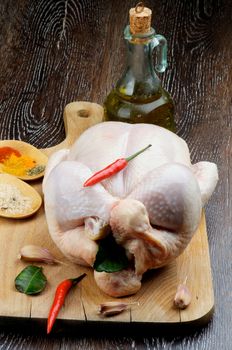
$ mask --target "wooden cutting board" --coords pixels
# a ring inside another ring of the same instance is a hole
[[[205,218],[203,213],[199,228],[184,253],[168,266],[158,270],[150,271],[145,277],[140,291],[134,296],[123,298],[123,301],[136,302],[129,310],[119,315],[105,319],[100,318],[97,312],[99,303],[114,300],[99,290],[95,283],[92,270],[75,265],[69,262],[55,246],[49,235],[45,218],[43,206],[38,213],[31,218],[19,220],[0,219],[0,244],[1,248],[0,263],[0,318],[1,324],[11,323],[23,325],[25,321],[27,326],[35,320],[42,320],[42,327],[45,334],[45,323],[57,284],[64,279],[74,277],[84,272],[88,275],[78,286],[71,291],[66,300],[65,306],[59,314],[59,318],[54,327],[54,331],[62,327],[63,331],[69,330],[71,323],[77,331],[77,326],[92,324],[97,326],[102,325],[104,331],[107,324],[122,325],[125,331],[127,325],[131,327],[140,325],[144,328],[144,324],[152,326],[154,330],[158,327],[166,327],[170,329],[187,325],[205,325],[213,314],[214,300]],[[14,279],[22,269],[29,264],[17,259],[20,248],[27,244],[34,244],[46,247],[60,260],[66,264],[58,265],[43,265],[43,270],[49,282],[46,288],[39,296],[27,296],[16,291],[14,284]],[[98,106],[98,113],[89,116],[84,110],[84,103],[73,103],[66,106],[64,114],[65,127],[67,136],[64,142],[54,147],[42,150],[48,155],[59,149],[70,146],[77,137],[87,128],[101,121],[103,113],[102,107]],[[181,311],[173,308],[173,300],[178,284],[183,282],[187,275],[187,284],[192,293],[192,302],[187,309]],[[41,194],[41,182],[31,183]]]

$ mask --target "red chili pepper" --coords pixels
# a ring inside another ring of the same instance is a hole
[[[147,149],[153,145],[149,144],[148,146],[137,152],[129,157],[125,158],[122,158],[118,159],[106,167],[92,175],[89,179],[86,180],[83,186],[86,187],[94,185],[98,183],[107,178],[108,178],[117,173],[123,169],[128,165],[128,162]]]
[[[56,319],[59,312],[63,304],[64,304],[65,298],[71,288],[72,287],[82,280],[86,275],[86,272],[78,277],[73,279],[67,279],[61,282],[57,287],[53,303],[49,313],[47,324],[47,333],[48,335],[51,331]]]

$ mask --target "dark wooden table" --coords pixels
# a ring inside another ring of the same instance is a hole
[[[231,349],[232,339],[231,327],[232,323],[232,252],[232,82],[232,0],[222,1],[155,0],[146,2],[153,10],[153,23],[157,32],[166,36],[169,44],[169,67],[163,78],[163,84],[172,95],[176,102],[178,134],[186,140],[190,148],[192,161],[209,160],[218,164],[220,179],[216,190],[206,209],[209,242],[215,293],[215,313],[211,322],[203,329],[186,336],[145,336],[143,330],[135,335],[121,336],[117,334],[107,334],[82,336],[77,332],[77,336],[60,335],[47,337],[43,335],[30,335],[13,330],[0,330],[0,349],[164,349]],[[65,104],[75,100],[86,100],[101,103],[122,72],[125,60],[125,52],[123,38],[123,30],[128,20],[128,10],[136,2],[119,0],[0,0],[0,139],[15,138],[29,142],[38,147],[47,147],[61,142],[65,136],[62,115]]]

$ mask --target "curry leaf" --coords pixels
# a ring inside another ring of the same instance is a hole
[[[15,286],[18,291],[25,294],[30,295],[37,294],[41,292],[45,288],[47,281],[46,277],[45,276],[42,271],[42,267],[32,266],[28,266],[22,270],[16,278],[15,281]]]
[[[106,238],[99,241],[99,247],[94,264],[94,269],[99,272],[106,272],[110,273],[120,271],[128,267],[129,263],[128,259],[125,252],[125,249],[117,244],[114,239],[112,235],[110,235],[106,237]]]

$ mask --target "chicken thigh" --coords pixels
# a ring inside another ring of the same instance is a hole
[[[115,297],[133,294],[139,290],[143,273],[149,269],[153,269],[165,265],[182,253],[190,241],[200,222],[201,212],[202,207],[210,197],[216,185],[218,179],[217,168],[215,164],[207,162],[201,162],[191,166],[188,147],[185,141],[170,131],[154,125],[142,124],[129,124],[117,122],[104,122],[96,125],[85,131],[69,150],[61,150],[50,156],[43,183],[46,216],[49,230],[52,238],[64,255],[76,263],[89,266],[93,266],[98,250],[98,244],[104,227],[110,227],[110,233],[114,238],[117,244],[124,248],[130,263],[129,267],[121,271],[109,273],[95,271],[94,275],[97,285],[106,293]],[[83,187],[84,182],[95,172],[103,168],[118,158],[127,157],[148,145],[153,144],[150,148],[132,160],[124,170],[91,187]]]

